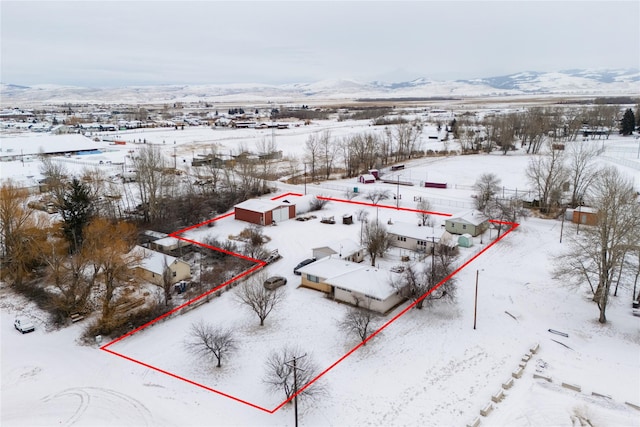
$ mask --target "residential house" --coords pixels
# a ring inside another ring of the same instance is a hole
[[[326,283],[327,279],[361,268],[362,265],[337,258],[330,257],[326,257],[315,262],[303,267],[298,270],[301,274],[301,286],[312,289],[318,290],[326,293],[333,297],[334,291],[332,286]]]
[[[481,212],[477,210],[470,210],[449,218],[445,219],[445,228],[449,233],[456,234],[469,234],[474,237],[482,233],[487,230],[489,225],[488,218]]]
[[[338,241],[328,243],[327,245],[315,248],[312,249],[313,257],[318,260],[323,258],[332,256],[336,258],[358,263],[363,261],[366,253],[365,249],[361,245],[354,241],[349,239],[343,239]]]
[[[391,272],[366,265],[358,264],[329,256],[303,267],[298,270],[301,274],[301,286],[321,291],[327,294],[335,300],[350,304],[368,308],[380,313],[385,313],[403,301],[401,295],[391,284]]]
[[[191,277],[191,272],[190,265],[186,262],[178,258],[138,246],[136,246],[131,251],[142,257],[141,263],[137,269],[143,279],[160,286],[163,286],[163,277],[166,271],[171,278],[171,285],[183,280],[189,280]]]
[[[414,224],[399,222],[394,222],[386,228],[391,238],[391,246],[407,249],[412,251],[425,252],[430,253],[438,243],[444,231],[434,229],[433,227],[421,226]]]
[[[168,236],[154,241],[149,243],[150,249],[155,250],[161,252],[165,254],[180,254],[184,252],[183,248],[187,247],[192,245],[192,243],[184,240],[173,237]]]
[[[363,266],[362,268],[326,279],[326,283],[333,287],[333,296],[335,300],[369,309],[383,314],[388,312],[399,304],[404,300],[400,292],[391,285],[391,272],[370,266]]]

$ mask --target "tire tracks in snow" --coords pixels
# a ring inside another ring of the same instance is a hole
[[[76,387],[63,390],[53,395],[47,396],[41,400],[46,403],[69,397],[75,397],[80,400],[72,415],[64,421],[61,425],[67,427],[73,426],[80,421],[90,408],[96,406],[102,406],[106,407],[113,413],[124,413],[124,416],[134,425],[140,425],[151,426],[155,425],[151,412],[143,403],[132,397],[114,390],[98,387]],[[126,411],[128,406],[131,411]],[[117,411],[113,410],[117,407]]]

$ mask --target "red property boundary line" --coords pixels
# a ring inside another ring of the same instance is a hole
[[[151,321],[104,345],[99,349],[111,354],[203,389],[267,413],[273,414],[284,406],[339,364],[363,346],[381,332],[427,297],[455,275],[517,228],[520,224],[516,223],[494,220],[489,221],[495,224],[510,226],[503,234],[480,251],[437,284],[432,290],[424,294],[386,322],[379,328],[337,360],[330,365],[303,387],[299,389],[297,393],[282,402],[273,409],[269,409],[215,389],[157,367],[146,363],[109,349],[113,345],[129,337],[163,319],[225,287],[247,275],[262,268],[267,264],[263,261],[255,259],[180,236],[184,232],[195,229],[212,222],[232,216],[235,212],[231,212],[192,226],[182,229],[168,235],[187,242],[250,261],[255,263],[256,265],[212,289],[198,296]],[[426,211],[416,209],[399,207],[387,205],[380,205],[364,202],[317,196],[319,199],[329,201],[410,212],[432,214],[451,218],[452,214]],[[302,197],[300,193],[285,193],[270,200],[277,200],[289,196]]]

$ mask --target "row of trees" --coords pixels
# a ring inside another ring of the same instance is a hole
[[[283,392],[287,400],[300,390],[298,397],[313,397],[322,394],[325,390],[322,384],[313,384],[313,388],[308,385],[319,375],[319,369],[311,356],[298,347],[288,345],[270,353],[265,362],[265,374],[263,380],[270,390],[274,392]],[[230,358],[239,348],[239,344],[231,330],[217,327],[211,324],[202,321],[191,324],[189,338],[185,343],[186,349],[200,359],[208,363],[213,360],[217,368],[221,368],[223,358]],[[293,361],[297,362],[294,368]]]
[[[157,145],[144,145],[132,159],[130,166],[134,172],[124,172],[123,179],[127,181],[124,185],[115,182],[99,169],[86,169],[77,180],[84,184],[85,197],[93,214],[114,219],[129,219],[161,231],[169,232],[211,218],[212,214],[225,211],[238,202],[269,192],[268,181],[275,178],[273,162],[263,157],[256,161],[246,156],[238,155],[235,160],[224,165],[218,159],[216,150],[212,148],[206,154],[211,160],[198,167],[187,168],[186,174],[175,168],[175,161],[169,160]],[[48,157],[43,157],[41,171],[55,200],[61,205],[60,195],[73,180],[62,164]],[[273,141],[264,139],[255,145],[258,152],[271,152],[275,150]],[[246,147],[240,147],[241,152],[247,152]],[[69,232],[78,232],[73,226]]]
[[[485,151],[490,153],[497,148],[505,154],[515,148],[517,142],[530,154],[538,154],[547,142],[572,142],[587,136],[593,139],[607,138],[619,128],[621,134],[627,135],[631,133],[636,125],[632,109],[627,109],[623,116],[618,105],[597,105],[592,107],[573,108],[559,107],[532,107],[523,112],[488,115],[481,120],[464,116],[457,119],[452,127],[454,137],[458,139],[462,153]]]
[[[555,142],[567,143],[576,141],[585,134],[586,125],[592,138],[608,138],[610,133],[619,127],[624,135],[631,133],[635,125],[632,109],[628,109],[622,118],[620,107],[615,105],[597,105],[592,107],[575,108],[557,107],[532,107],[523,112],[487,115],[482,120],[465,116],[454,119],[448,127],[458,142],[462,153],[500,150],[505,154],[514,149],[518,143],[530,154],[539,154],[546,145]],[[351,177],[373,168],[377,168],[422,155],[421,137],[424,125],[416,119],[387,126],[380,132],[368,132],[347,136],[339,140],[331,137],[330,131],[323,131],[309,136],[305,143],[305,154],[304,161],[312,180],[320,178],[327,179],[340,167],[346,177]]]
[[[368,132],[347,136],[339,140],[331,137],[330,131],[323,131],[309,136],[305,143],[305,163],[309,168],[309,173],[312,180],[319,178],[328,179],[340,164],[345,176],[351,177],[369,169],[405,160],[418,155],[421,149],[420,144],[420,136],[422,132],[422,126],[419,122],[415,121],[410,123],[403,123],[384,128],[383,132]]]
[[[27,194],[10,182],[0,187],[0,235],[2,239],[3,278],[19,290],[32,294],[39,288],[44,303],[61,319],[75,312],[84,312],[93,308],[92,304],[99,304],[102,314],[101,321],[106,323],[112,319],[114,306],[119,296],[117,290],[131,282],[132,271],[141,261],[141,256],[130,251],[137,241],[136,226],[126,222],[112,222],[106,219],[92,216],[91,211],[82,201],[86,199],[86,187],[78,181],[72,181],[65,191],[60,192],[60,204],[63,221],[55,225],[39,217],[27,205]],[[32,282],[34,278],[44,278],[44,283]]]
[[[579,288],[586,285],[599,310],[599,322],[606,323],[606,310],[611,292],[611,286],[615,282],[615,296],[620,283],[633,283],[632,297],[634,301],[639,297],[636,291],[640,270],[640,207],[637,201],[638,196],[632,182],[615,167],[598,168],[595,162],[597,148],[587,143],[574,141],[566,144],[564,151],[548,145],[544,153],[531,158],[526,174],[532,184],[537,190],[540,212],[547,216],[564,215],[565,208],[576,208],[585,205],[597,210],[597,225],[578,228],[582,232],[571,237],[570,247],[559,259],[555,273],[558,278]],[[500,180],[493,172],[481,175],[474,186],[476,207],[495,219],[504,219],[515,222],[517,216],[526,216],[521,202],[514,199],[503,199],[498,196],[500,189]]]
[[[597,175],[595,160],[598,153],[598,147],[591,143],[574,141],[559,147],[550,144],[546,145],[545,152],[531,158],[528,166],[525,172],[532,186],[536,190],[541,211],[546,214],[550,213],[554,207],[558,207],[566,204],[572,208],[584,203],[585,194],[593,180]],[[562,194],[570,190],[569,200],[564,200]]]

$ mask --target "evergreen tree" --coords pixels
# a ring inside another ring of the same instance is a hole
[[[620,133],[623,135],[631,135],[635,128],[636,121],[635,116],[631,108],[628,108],[625,112],[621,122],[621,128]]]
[[[82,246],[84,228],[89,223],[92,218],[94,213],[93,202],[88,185],[79,181],[77,178],[74,178],[65,191],[58,196],[58,208],[63,220],[62,226],[64,235],[69,243],[70,251],[75,254]]]

